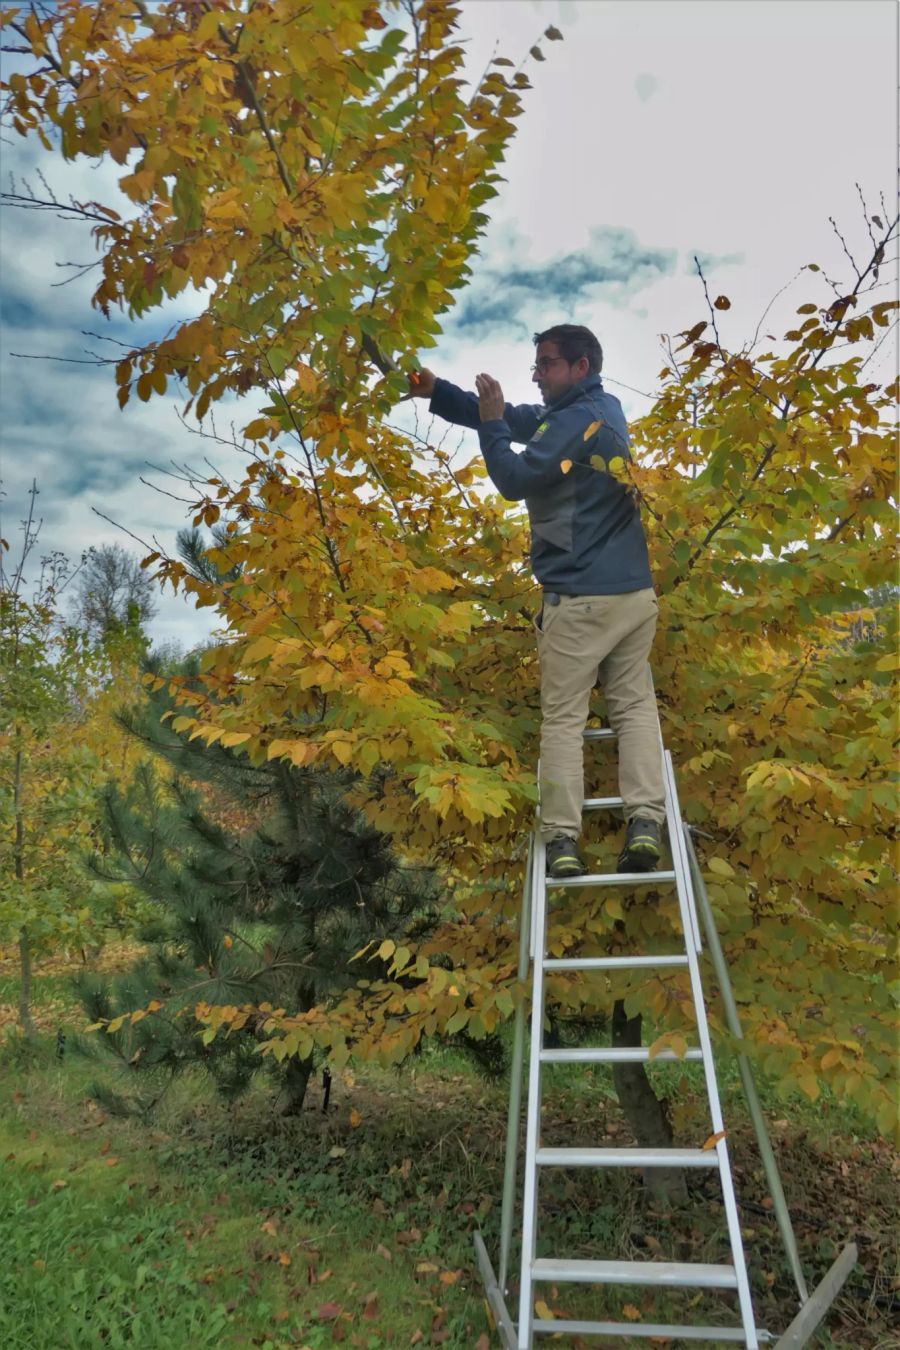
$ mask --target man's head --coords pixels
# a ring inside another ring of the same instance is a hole
[[[534,335],[536,350],[532,379],[539,387],[545,404],[553,403],[574,386],[592,374],[599,373],[602,367],[602,349],[596,336],[586,327],[569,324],[559,324]]]

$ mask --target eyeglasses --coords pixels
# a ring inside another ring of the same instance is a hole
[[[532,374],[537,373],[542,375],[547,373],[551,365],[560,361],[566,361],[566,358],[558,356],[556,357],[541,357],[530,369]]]

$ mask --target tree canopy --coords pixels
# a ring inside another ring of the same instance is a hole
[[[109,156],[125,170],[119,184],[135,206],[127,220],[102,203],[82,203],[104,261],[93,304],[137,316],[194,286],[199,314],[115,364],[120,406],[183,388],[197,419],[228,392],[266,397],[242,431],[253,452],[242,482],[212,478],[195,508],[194,526],[223,524],[213,577],[153,552],[156,576],[219,610],[228,634],[204,656],[202,689],[167,682],[179,705],[175,729],[246,753],[249,761],[348,767],[355,776],[350,801],[412,857],[442,865],[454,889],[455,913],[417,949],[379,944],[392,978],[365,982],[338,1007],[271,1019],[272,1046],[317,1042],[339,1061],[351,1053],[401,1059],[424,1033],[489,1033],[524,994],[515,979],[513,926],[532,811],[539,695],[528,613],[535,606],[524,520],[487,491],[480,459],[459,467],[443,449],[396,430],[389,419],[418,361],[467,278],[528,78],[505,57],[495,58],[471,94],[463,86],[457,7],[440,1],[363,9],[360,4],[174,0],[153,9],[137,0],[63,1],[47,12],[8,10],[2,20],[34,54],[35,71],[9,78],[14,126],[68,156]],[[809,263],[795,327],[728,351],[716,330],[722,295],[671,351],[652,410],[633,428],[640,466],[631,471],[647,524],[662,614],[654,663],[664,735],[676,761],[685,816],[703,832],[708,873],[749,1036],[766,1071],[814,1097],[822,1083],[854,1100],[886,1130],[893,1128],[893,1009],[888,985],[896,926],[892,737],[896,612],[882,610],[867,642],[852,633],[870,591],[894,580],[894,386],[883,387],[864,374],[897,305],[879,298],[879,271],[898,225],[865,210],[869,255],[834,282]],[[675,903],[583,893],[553,917],[552,954],[671,944]],[[562,975],[550,987],[559,1006],[588,1011],[615,998],[683,1030],[690,1000],[678,973],[592,983]],[[612,832],[601,826],[588,851],[612,853]],[[229,1009],[207,1008],[209,1026],[228,1026]],[[626,472],[601,461],[586,472]]]

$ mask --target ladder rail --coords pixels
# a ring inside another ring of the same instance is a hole
[[[792,1272],[801,1307],[811,1297],[802,1269],[790,1214],[756,1086],[747,1055],[740,1048],[735,1055],[748,1109],[756,1136],[782,1241]],[[683,821],[682,829],[690,873],[706,938],[707,947],[716,977],[728,1027],[740,1046],[744,1038],[730,977],[689,828]]]
[[[521,1113],[522,1079],[526,1010],[523,998],[516,1007],[513,1044],[510,1068],[510,1090],[508,1111],[503,1191],[501,1209],[500,1250],[498,1285],[504,1296],[506,1291],[515,1203],[518,1155],[518,1138]],[[534,831],[529,838],[522,903],[519,920],[518,980],[523,984],[528,978],[532,901],[536,847]]]
[[[758,1339],[738,1213],[716,1077],[714,1060],[699,966],[697,944],[688,938],[692,931],[691,920],[696,923],[691,884],[682,829],[680,808],[670,751],[663,751],[663,762],[669,843],[677,879],[677,890],[688,959],[688,967],[713,1133],[722,1135],[716,1145],[728,1234],[735,1268],[737,1293],[745,1332],[747,1350],[758,1350]]]
[[[546,926],[547,889],[546,880],[546,847],[540,831],[536,829],[535,838],[532,898],[533,920],[531,925],[532,943],[532,999],[528,1097],[526,1119],[520,1294],[517,1334],[519,1350],[531,1350],[533,1313],[532,1270],[536,1254],[537,1230],[538,1170],[536,1159],[539,1143],[541,1108],[541,1055],[543,1048],[544,980],[544,957]]]

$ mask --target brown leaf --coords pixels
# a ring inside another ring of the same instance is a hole
[[[640,1310],[632,1304],[625,1304],[622,1309],[622,1314],[627,1320],[634,1321],[641,1320],[641,1315]]]
[[[548,40],[563,40],[563,34],[555,26],[551,25],[545,30],[544,35]]]
[[[279,1253],[278,1260],[279,1264],[284,1267],[289,1267],[291,1264],[291,1255],[286,1251],[282,1251]]]
[[[481,1333],[475,1346],[475,1350],[490,1350],[490,1341],[487,1333]]]
[[[714,1148],[719,1141],[725,1138],[727,1134],[726,1129],[713,1134],[708,1137],[702,1146],[702,1151],[708,1151]]]
[[[319,1306],[316,1313],[317,1318],[322,1321],[329,1321],[338,1318],[342,1312],[342,1305],[335,1302],[329,1302]]]
[[[543,62],[545,58],[539,47],[533,46],[530,50],[530,54],[538,61]]]
[[[719,295],[714,302],[714,307],[718,310],[724,311],[730,309],[731,303],[727,296]]]
[[[362,1117],[358,1111],[354,1108],[349,1112],[349,1121],[351,1128],[357,1129],[362,1124]]]
[[[409,1344],[412,1346],[419,1344],[424,1338],[422,1330],[417,1328],[412,1334]]]
[[[378,1295],[377,1291],[371,1291],[364,1299],[362,1315],[364,1319],[371,1320],[376,1320],[380,1315],[380,1310],[378,1304]]]
[[[439,1276],[441,1284],[448,1286],[456,1284],[460,1279],[462,1275],[462,1269],[458,1269],[453,1271],[442,1271]]]
[[[263,1222],[260,1226],[260,1231],[261,1231],[273,1236],[277,1235],[277,1222],[270,1219]]]
[[[383,1244],[378,1244],[376,1251],[383,1259],[390,1261],[393,1259],[390,1250]]]

